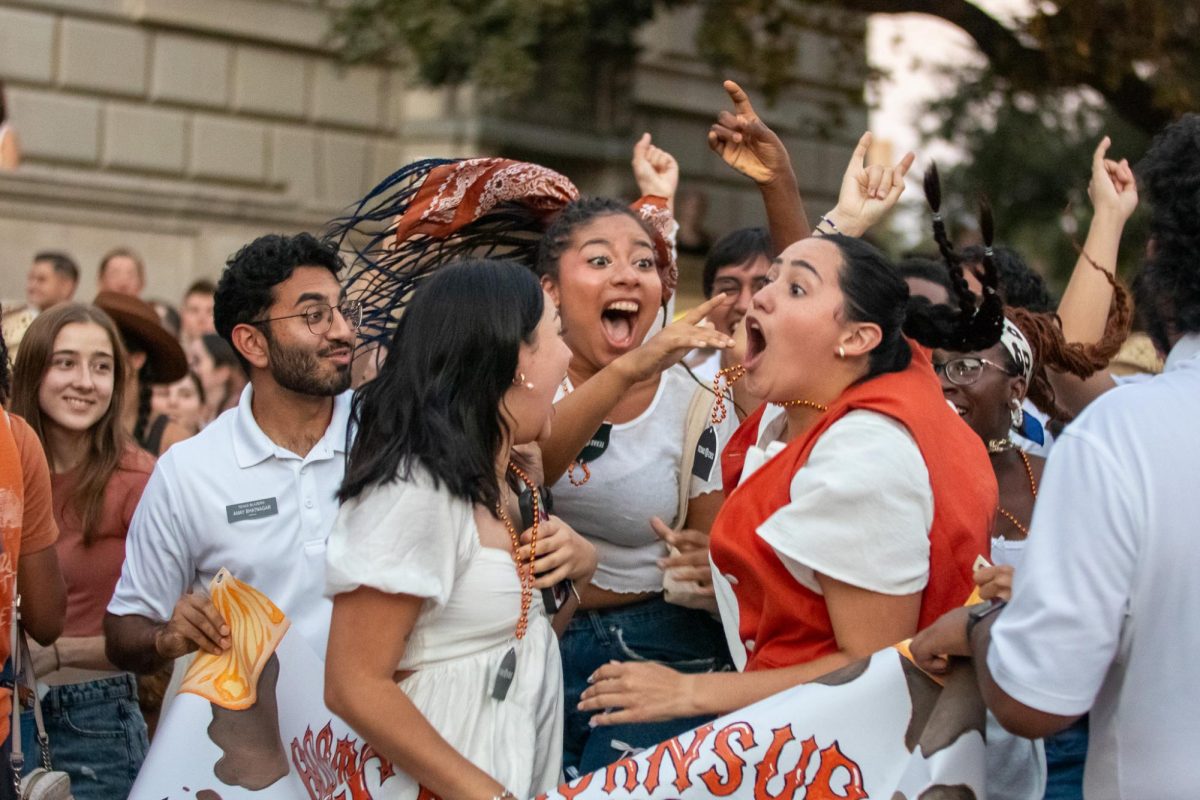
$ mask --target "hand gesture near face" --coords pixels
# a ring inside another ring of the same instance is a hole
[[[781,139],[759,118],[744,90],[735,81],[727,80],[723,85],[733,104],[734,111],[721,111],[716,122],[708,132],[708,144],[727,164],[762,186],[792,174],[790,159]]]
[[[679,362],[693,349],[728,348],[733,345],[733,338],[718,331],[705,319],[712,310],[725,303],[732,302],[732,298],[722,293],[708,300],[685,314],[678,320],[665,327],[649,340],[640,346],[619,357],[613,364],[620,363],[622,369],[626,370],[634,383],[647,380]]]
[[[872,134],[866,131],[860,139],[852,155],[843,177],[837,205],[827,218],[831,218],[838,231],[849,236],[861,236],[882,218],[897,202],[905,188],[904,178],[915,160],[915,154],[910,152],[895,165],[866,165],[866,159],[872,140]]]
[[[1123,222],[1129,218],[1137,207],[1138,199],[1136,181],[1127,160],[1123,159],[1118,162],[1105,158],[1111,143],[1111,138],[1107,136],[1099,144],[1093,155],[1092,172],[1088,188],[1089,197],[1097,214],[1110,213],[1117,219]]]
[[[635,180],[641,194],[666,198],[669,208],[673,208],[674,197],[679,183],[679,168],[676,159],[668,152],[652,143],[651,134],[647,132],[634,145],[631,164]]]

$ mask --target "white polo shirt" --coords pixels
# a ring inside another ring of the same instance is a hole
[[[1047,463],[1022,566],[1015,574],[1012,601],[994,624],[987,663],[999,687],[1021,703],[1047,713],[1070,716],[1092,711],[1083,795],[1090,800],[1122,799],[1191,800],[1200,792],[1200,761],[1195,754],[1200,735],[1200,683],[1195,676],[1200,659],[1200,628],[1193,615],[1200,606],[1200,585],[1194,567],[1200,559],[1200,506],[1197,502],[1200,462],[1200,335],[1191,335],[1174,348],[1165,373],[1146,382],[1119,387],[1101,396],[1061,434]]]
[[[252,385],[246,387],[236,408],[225,412],[196,436],[174,445],[159,459],[132,520],[127,539],[125,563],[108,611],[115,615],[138,615],[161,621],[168,620],[179,598],[190,590],[203,591],[221,567],[260,590],[279,606],[322,658],[326,648],[332,602],[324,596],[326,542],[334,523],[339,505],[335,496],[343,477],[351,391],[334,398],[334,410],[326,433],[303,458],[275,444],[259,427],[251,410]]]

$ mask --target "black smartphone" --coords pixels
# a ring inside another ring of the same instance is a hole
[[[565,579],[552,587],[542,589],[542,596],[548,612],[552,617],[564,605],[571,594],[572,588],[570,579]],[[522,520],[522,530],[527,530],[533,525],[534,517],[533,493],[526,485],[517,496]],[[551,491],[546,487],[536,487],[539,494],[538,511],[540,520],[548,519],[553,510],[553,501]]]

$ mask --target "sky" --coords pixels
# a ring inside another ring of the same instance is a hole
[[[918,179],[931,159],[941,164],[949,164],[961,159],[960,153],[948,145],[935,142],[923,148],[920,144],[918,113],[925,101],[948,89],[948,83],[937,75],[936,66],[978,64],[982,59],[970,37],[954,25],[934,17],[918,14],[888,15],[881,14],[870,17],[868,25],[867,51],[870,64],[891,74],[867,93],[871,105],[870,124],[876,139],[890,141],[895,160],[911,149],[917,153],[917,161],[909,174],[904,202],[922,197]],[[976,5],[1003,20],[1013,19],[1031,5],[1032,0],[974,0]],[[902,213],[897,222],[904,228],[917,221]]]

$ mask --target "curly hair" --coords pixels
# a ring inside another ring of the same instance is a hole
[[[1005,314],[1023,333],[1033,350],[1034,367],[1026,395],[1033,404],[1056,420],[1066,422],[1074,416],[1058,404],[1046,370],[1051,370],[1085,378],[1106,367],[1128,337],[1132,325],[1133,309],[1130,294],[1121,281],[1093,263],[1093,267],[1105,275],[1113,289],[1113,298],[1103,334],[1097,342],[1089,344],[1067,342],[1061,328],[1061,322],[1056,314],[1035,312],[1029,309],[1010,306],[1005,309]]]
[[[247,244],[229,259],[214,293],[214,322],[217,333],[232,346],[232,331],[237,325],[253,322],[274,302],[274,287],[287,280],[297,267],[321,267],[329,270],[336,278],[344,266],[336,248],[306,232],[294,236],[264,235]],[[239,361],[248,372],[250,364],[237,352]]]
[[[1160,317],[1149,327],[1156,344],[1164,351],[1168,349],[1170,336],[1200,331],[1200,270],[1196,264],[1196,254],[1200,247],[1200,114],[1189,113],[1160,132],[1137,168],[1142,190],[1152,209],[1150,221],[1151,246],[1143,267],[1143,274],[1137,283],[1139,304],[1152,317]]]
[[[559,261],[576,229],[598,218],[613,215],[623,215],[635,220],[653,241],[654,233],[642,217],[627,205],[609,197],[583,197],[567,205],[555,216],[538,245],[535,264],[535,272],[539,277],[547,276],[557,280]]]

